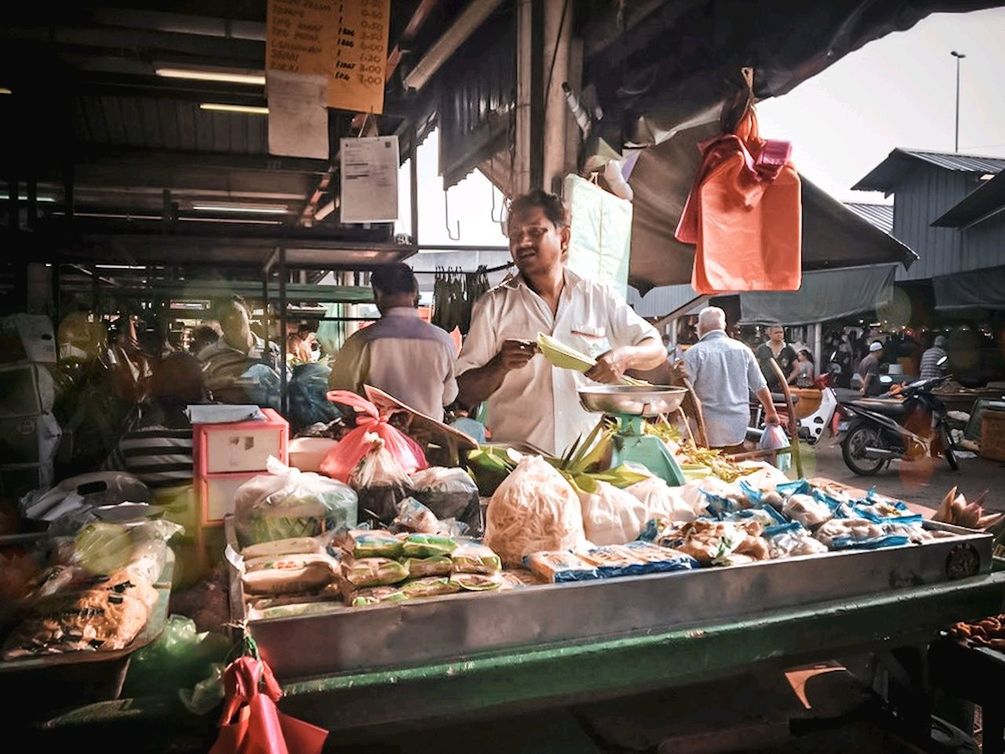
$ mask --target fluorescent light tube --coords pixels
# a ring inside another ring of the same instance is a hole
[[[245,204],[200,202],[192,205],[192,209],[196,211],[219,212],[229,212],[263,214],[287,214],[288,210],[287,205],[267,205]]]
[[[264,86],[266,82],[264,74],[239,73],[222,71],[186,69],[166,67],[159,67],[155,69],[156,75],[168,78],[233,83]]]
[[[268,107],[236,105],[220,103],[200,103],[200,109],[211,111],[215,111],[262,115],[268,115],[269,111]]]

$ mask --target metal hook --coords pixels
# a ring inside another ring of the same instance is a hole
[[[459,221],[455,221],[455,226],[456,230],[451,231],[449,216],[449,196],[448,191],[444,190],[444,211],[445,227],[449,238],[453,241],[459,241],[461,236],[460,233],[460,225]]]

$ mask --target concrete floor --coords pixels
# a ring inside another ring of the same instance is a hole
[[[1005,464],[980,458],[960,459],[960,472],[953,472],[944,459],[935,459],[930,463],[897,463],[871,477],[859,477],[849,470],[842,460],[840,447],[827,437],[816,446],[801,445],[805,477],[822,476],[856,487],[867,489],[873,486],[880,492],[909,502],[936,508],[946,493],[955,485],[968,499],[973,499],[986,489],[990,490],[984,507],[991,511],[1005,511]]]

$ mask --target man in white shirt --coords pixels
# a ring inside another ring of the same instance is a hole
[[[710,447],[734,450],[743,443],[750,420],[750,394],[754,393],[764,408],[766,423],[778,425],[779,421],[768,387],[753,353],[748,346],[728,336],[725,331],[725,312],[717,307],[705,307],[699,314],[698,331],[699,341],[684,353],[683,368],[693,384],[695,392],[700,400]]]
[[[453,368],[456,355],[456,346],[445,331],[420,319],[417,309],[419,294],[417,280],[412,270],[405,263],[396,263],[377,268],[371,275],[371,283],[381,319],[351,335],[334,358],[329,383],[332,390],[348,390],[362,394],[363,384],[378,388],[412,408],[436,420],[443,420],[444,408],[457,398],[457,388]]]
[[[527,442],[549,453],[561,453],[596,424],[599,417],[582,409],[576,388],[596,382],[617,384],[628,370],[656,369],[667,358],[658,332],[635,312],[608,287],[580,277],[565,267],[571,233],[567,212],[560,198],[537,189],[512,201],[508,222],[509,248],[518,272],[485,295],[475,304],[471,327],[456,365],[460,404],[468,406],[487,401],[487,424],[498,442]],[[597,364],[585,376],[570,370],[555,368],[537,353],[536,338],[541,331],[597,359]]]

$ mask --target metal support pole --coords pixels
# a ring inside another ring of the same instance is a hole
[[[959,126],[960,104],[960,61],[967,55],[954,50],[950,54],[956,58],[956,80],[955,113],[954,152],[959,153]]]
[[[287,307],[286,286],[287,280],[286,251],[285,247],[280,247],[278,262],[279,286],[279,343],[281,358],[281,408],[284,416],[288,415],[288,385],[286,340],[287,322]]]
[[[52,320],[57,332],[60,323],[61,285],[61,266],[58,262],[54,262],[51,267],[52,305]]]
[[[410,172],[409,176],[410,184],[411,237],[413,245],[418,245],[419,239],[418,227],[419,223],[418,190],[417,149],[417,129],[412,125],[409,152]]]
[[[269,294],[268,288],[269,272],[268,268],[263,270],[262,285],[262,296],[263,306],[262,325],[265,344],[264,345],[266,356],[270,351],[270,339]]]

